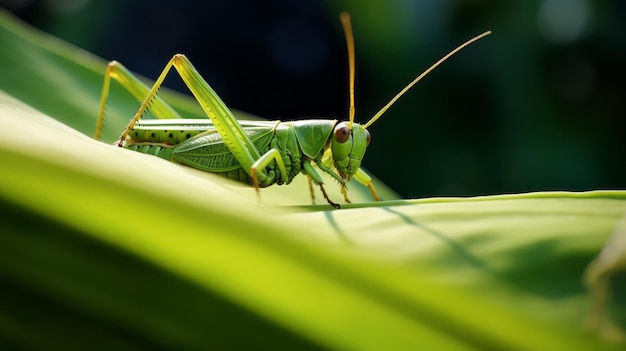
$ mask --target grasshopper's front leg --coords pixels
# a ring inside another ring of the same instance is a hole
[[[360,167],[356,173],[355,172],[354,179],[360,183],[368,187],[371,193],[371,194],[375,201],[380,201],[380,198],[376,191],[374,186],[372,182],[372,178]],[[350,203],[351,202],[348,197],[347,192],[348,188],[346,182],[342,182],[340,191],[343,196],[346,203]]]
[[[374,186],[372,182],[372,178],[361,168],[359,168],[354,177],[358,182],[368,187],[375,201],[380,201],[380,198],[376,191]]]
[[[308,176],[309,180],[314,182],[319,186],[322,193],[327,202],[336,209],[340,209],[340,205],[332,201],[329,197],[324,187],[323,178],[315,170],[311,164],[310,160],[303,161],[303,169],[304,173]],[[318,165],[323,171],[324,169],[322,163],[318,163]],[[311,195],[313,200],[313,193],[311,187]],[[340,181],[343,181],[339,176]],[[334,173],[328,173],[332,175]]]
[[[318,165],[322,170],[329,174],[334,178],[340,182],[341,186],[341,192],[344,197],[344,201],[347,203],[351,202],[347,195],[347,185],[345,181],[332,170],[333,164],[332,153],[327,149],[323,156]],[[371,178],[362,168],[359,168],[355,174],[353,178],[360,183],[368,187],[375,201],[380,201],[380,198],[376,191]]]

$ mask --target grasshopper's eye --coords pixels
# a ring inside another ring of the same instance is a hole
[[[343,144],[343,143],[347,142],[350,136],[350,130],[346,124],[342,122],[342,123],[337,124],[337,125],[334,130],[334,137],[335,141],[336,141]]]
[[[371,136],[369,132],[370,131],[365,130],[366,138],[366,146],[369,146],[371,140]]]

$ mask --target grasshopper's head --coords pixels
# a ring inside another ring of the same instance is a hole
[[[443,57],[411,82],[397,94],[366,123],[362,125],[354,122],[355,113],[354,94],[355,68],[355,58],[354,39],[349,15],[344,12],[340,17],[344,30],[348,52],[350,104],[349,109],[349,122],[340,122],[335,125],[332,137],[331,148],[334,165],[342,178],[348,180],[358,171],[366,149],[370,141],[370,135],[367,128],[380,118],[385,111],[392,105],[407,91],[418,82],[426,75],[433,70],[448,58],[470,44],[492,33],[488,31],[473,38],[464,43]]]
[[[349,122],[340,122],[335,125],[331,141],[331,150],[334,165],[340,175],[343,179],[348,180],[358,171],[366,149],[370,142],[370,133],[362,126],[353,122],[351,129]]]

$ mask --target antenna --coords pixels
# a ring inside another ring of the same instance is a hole
[[[492,33],[491,31],[487,31],[467,41],[443,57],[416,78],[397,94],[366,123],[362,128],[366,128],[371,125],[385,112],[406,92],[425,76],[432,71],[442,63],[450,57],[458,52],[462,49],[476,41]]]
[[[355,115],[355,95],[354,91],[355,75],[355,50],[354,37],[351,22],[350,15],[346,12],[342,12],[340,15],[340,20],[342,24],[344,30],[346,41],[348,54],[349,72],[349,123],[348,127],[351,131]]]

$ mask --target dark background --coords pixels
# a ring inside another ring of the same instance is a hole
[[[357,57],[357,120],[364,123],[400,89],[440,57],[464,41],[488,29],[495,33],[461,52],[421,82],[369,129],[373,139],[364,160],[365,167],[404,197],[457,196],[551,190],[623,189],[626,185],[626,165],[623,158],[626,112],[626,5],[624,1],[545,0],[541,1],[433,0],[340,1],[238,0],[206,1],[176,0],[123,1],[85,0],[0,0],[0,4],[31,24],[107,59],[117,59],[136,72],[154,79],[174,53],[184,52],[229,106],[270,119],[286,120],[318,117],[347,118],[347,62],[344,38],[338,18],[342,10],[351,12],[356,39]],[[187,92],[178,78],[169,78],[165,85]]]

